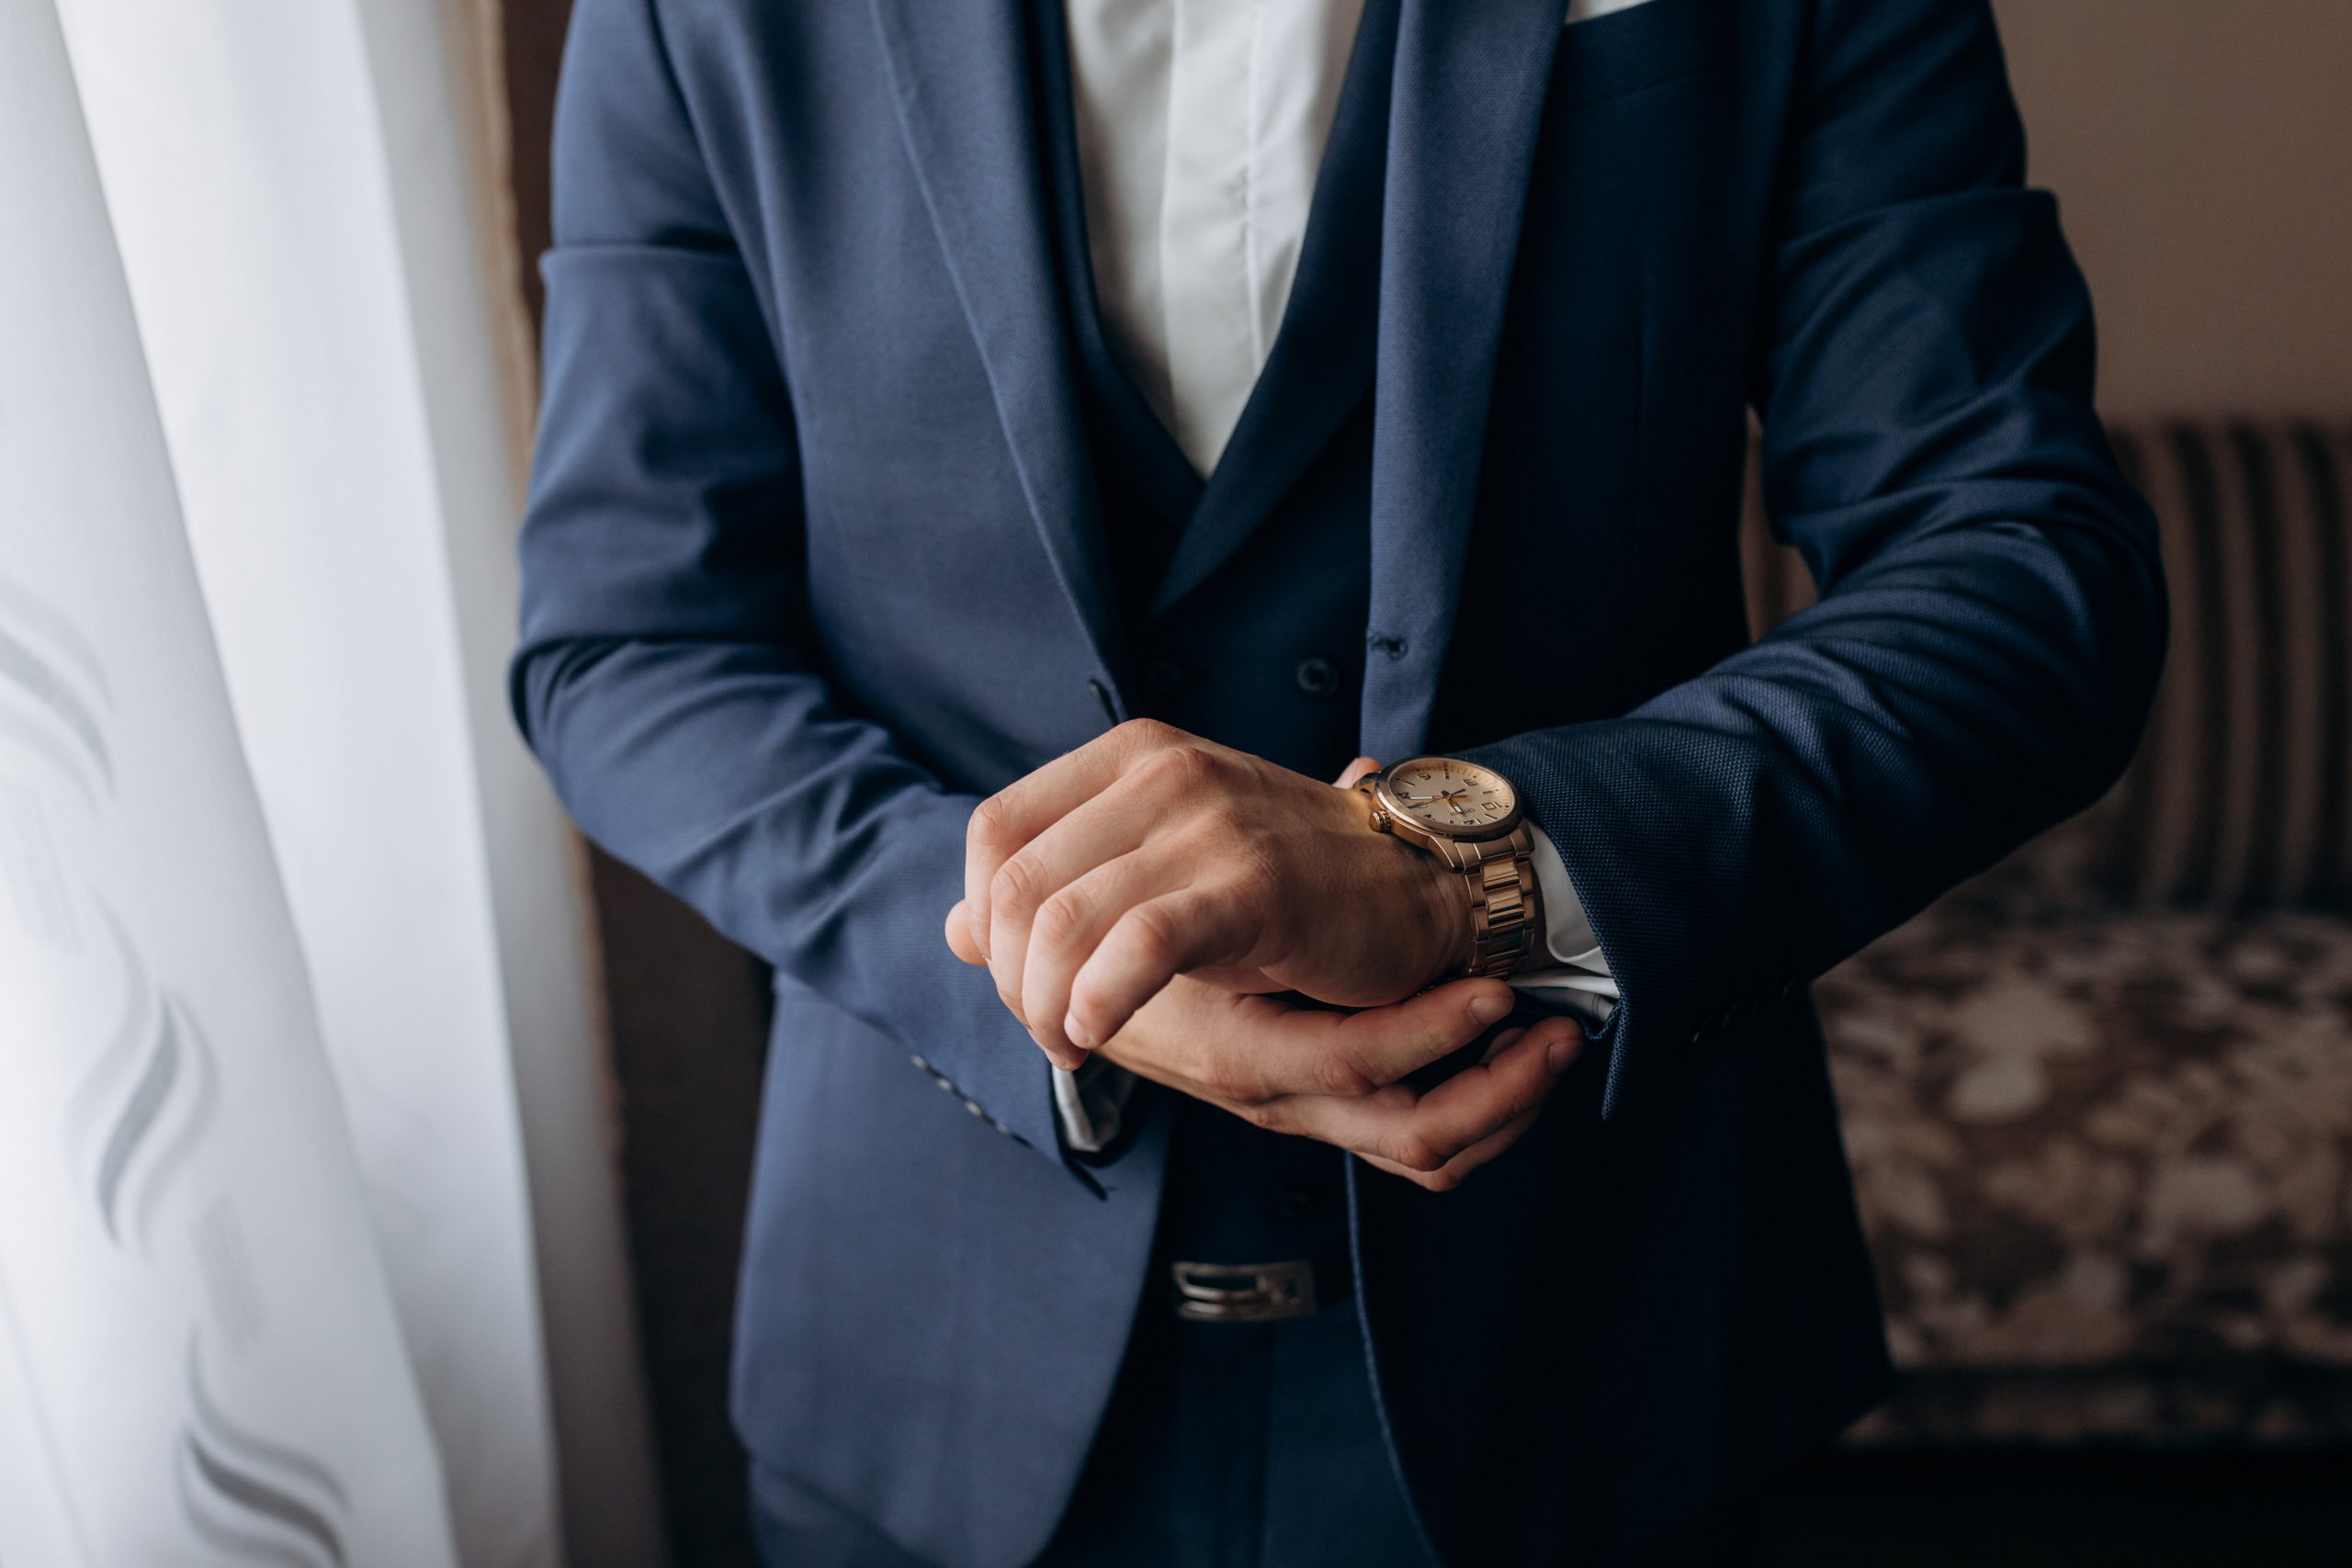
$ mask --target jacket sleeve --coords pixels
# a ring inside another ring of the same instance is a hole
[[[943,918],[961,892],[965,829],[975,798],[946,790],[876,725],[842,712],[806,649],[800,473],[789,397],[769,322],[704,162],[649,0],[580,0],[567,47],[556,125],[554,245],[545,259],[544,403],[525,526],[520,644],[509,671],[513,712],[567,807],[587,835],[688,902],[723,932],[806,987],[896,1038],[1000,1129],[1059,1161],[1047,1061],[1001,1005],[986,973],[957,963],[944,943]]]
[[[1818,580],[1821,601],[1757,644],[1615,720],[1524,734],[1472,753],[1510,775],[1563,856],[1622,997],[1600,1038],[1610,1053],[1603,1114],[1619,1115],[1729,1025],[1777,1002],[2043,828],[2093,802],[2117,778],[2136,744],[2162,661],[2167,612],[2150,513],[2120,476],[2092,407],[2094,356],[2090,305],[2046,194],[2023,187],[2023,140],[1984,0],[1819,0],[1791,118],[1751,397],[1761,420],[1767,508]]]

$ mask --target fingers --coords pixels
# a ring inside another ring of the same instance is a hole
[[[1540,1120],[1543,1110],[1540,1106],[1453,1158],[1435,1171],[1419,1171],[1374,1156],[1359,1155],[1368,1165],[1436,1192],[1451,1191],[1461,1185],[1475,1170],[1507,1150]]]
[[[1300,1098],[1374,1097],[1408,1074],[1460,1050],[1505,1015],[1511,1004],[1508,987],[1497,981],[1464,981],[1391,1006],[1359,1013],[1322,1010],[1255,997],[1220,998],[1227,1010],[1218,1018],[1187,1024],[1182,1049],[1163,1053],[1159,1069],[1173,1076],[1178,1086],[1246,1116],[1273,1102]],[[1410,1089],[1397,1088],[1394,1102],[1409,1107],[1417,1098]]]
[[[1009,934],[993,948],[1001,990],[1005,983],[1007,961],[1017,962],[1018,1015],[1056,1064],[1073,1067],[1094,1044],[1115,1030],[1074,1042],[1066,1030],[1077,974],[1128,909],[1170,891],[1183,871],[1163,853],[1130,852],[1085,871],[1044,901],[1026,929],[1013,934],[1001,898],[997,922]]]
[[[1461,1185],[1476,1170],[1508,1150],[1539,1121],[1552,1090],[1548,1088],[1537,1107],[1480,1140],[1434,1171],[1420,1171],[1373,1156],[1359,1156],[1375,1168],[1412,1181],[1431,1191],[1447,1192]],[[1555,1048],[1562,1053],[1554,1069],[1554,1089],[1561,1070],[1575,1059],[1583,1043],[1582,1031],[1565,1018],[1537,1024],[1548,1059]],[[1513,1030],[1498,1036],[1487,1060],[1518,1043],[1528,1032]]]
[[[1105,789],[1143,759],[1167,750],[1202,748],[1205,743],[1158,721],[1138,719],[1120,725],[1103,736],[1041,767],[985,801],[975,809],[967,831],[964,897],[973,928],[985,943],[993,934],[990,925],[990,886],[1001,866],[1046,828]]]
[[[1396,1086],[1363,1098],[1296,1095],[1261,1106],[1252,1118],[1279,1131],[1311,1136],[1354,1151],[1369,1161],[1435,1190],[1443,1190],[1507,1148],[1532,1124],[1581,1043],[1581,1032],[1568,1020],[1559,1018],[1532,1027],[1486,1062],[1467,1068],[1417,1099]]]
[[[983,948],[1003,1002],[1045,1042],[1048,1035],[1058,1042],[1063,1006],[1043,1014],[1024,1006],[1032,931],[1043,913],[1058,925],[1076,910],[1070,899],[1059,898],[1073,883],[1131,854],[1175,807],[1152,782],[1132,774],[1080,803],[1045,828],[1001,864],[990,882]],[[1135,866],[1127,866],[1117,886],[1126,893],[1126,902],[1108,908],[1111,919],[1133,903],[1167,888],[1139,882]],[[1115,888],[1097,881],[1092,895],[1099,901],[1112,896]],[[1097,939],[1109,923],[1105,919],[1091,932]],[[1071,959],[1072,968],[1087,955],[1082,950]]]
[[[1283,1091],[1360,1096],[1394,1083],[1454,1053],[1509,1015],[1515,1002],[1510,986],[1498,979],[1461,980],[1423,992],[1394,1005],[1353,1012],[1294,1010],[1278,1032],[1285,1066],[1297,1065],[1282,1086]]]
[[[1180,887],[1125,909],[1076,972],[1062,1032],[1074,1046],[1090,1051],[1125,1028],[1134,1013],[1181,973],[1242,959],[1254,940],[1256,923],[1252,897],[1248,886],[1237,881]]]
[[[1336,782],[1339,788],[1352,788],[1364,778],[1382,770],[1382,765],[1374,758],[1367,756],[1358,756],[1342,772]]]

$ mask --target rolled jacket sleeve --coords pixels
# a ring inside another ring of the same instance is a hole
[[[1822,0],[1792,107],[1750,391],[1761,425],[1766,506],[1777,533],[1803,554],[1821,589],[1820,601],[1745,650],[1616,718],[1519,734],[1467,753],[1511,778],[1559,855],[1619,995],[1600,1041],[1608,1052],[1603,1115],[1629,1113],[1729,1027],[1783,998],[2036,832],[2094,801],[2117,778],[2137,742],[2162,662],[2167,614],[2152,515],[2120,474],[2093,409],[2094,357],[2090,304],[2047,195],[2023,186],[2023,142],[1989,8],[1982,0]]]
[[[944,944],[941,921],[960,895],[965,831],[975,799],[944,787],[878,725],[844,712],[797,637],[805,582],[799,454],[788,382],[755,285],[715,194],[648,0],[581,0],[567,47],[555,136],[555,244],[545,259],[544,404],[525,525],[520,645],[509,671],[514,716],[566,806],[587,835],[692,905],[721,931],[831,1003],[892,1035],[996,1127],[1059,1161],[1048,1063],[999,1000],[987,972],[960,964]]]

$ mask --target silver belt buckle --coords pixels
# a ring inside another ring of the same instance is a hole
[[[1226,1265],[1178,1262],[1171,1264],[1177,1317],[1194,1322],[1265,1322],[1308,1316],[1319,1308],[1312,1261],[1302,1260],[1247,1265]]]

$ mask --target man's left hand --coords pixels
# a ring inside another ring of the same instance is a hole
[[[1368,805],[1350,785],[1373,765],[1363,759],[1335,786],[1151,720],[1133,720],[1020,780],[976,808],[968,830],[963,921],[978,940],[1002,998],[1057,1064],[1074,1067],[1175,976],[1185,973],[1234,991],[1293,990],[1329,1005],[1359,1008],[1392,1004],[1464,966],[1471,927],[1459,880],[1432,856],[1371,828]]]

